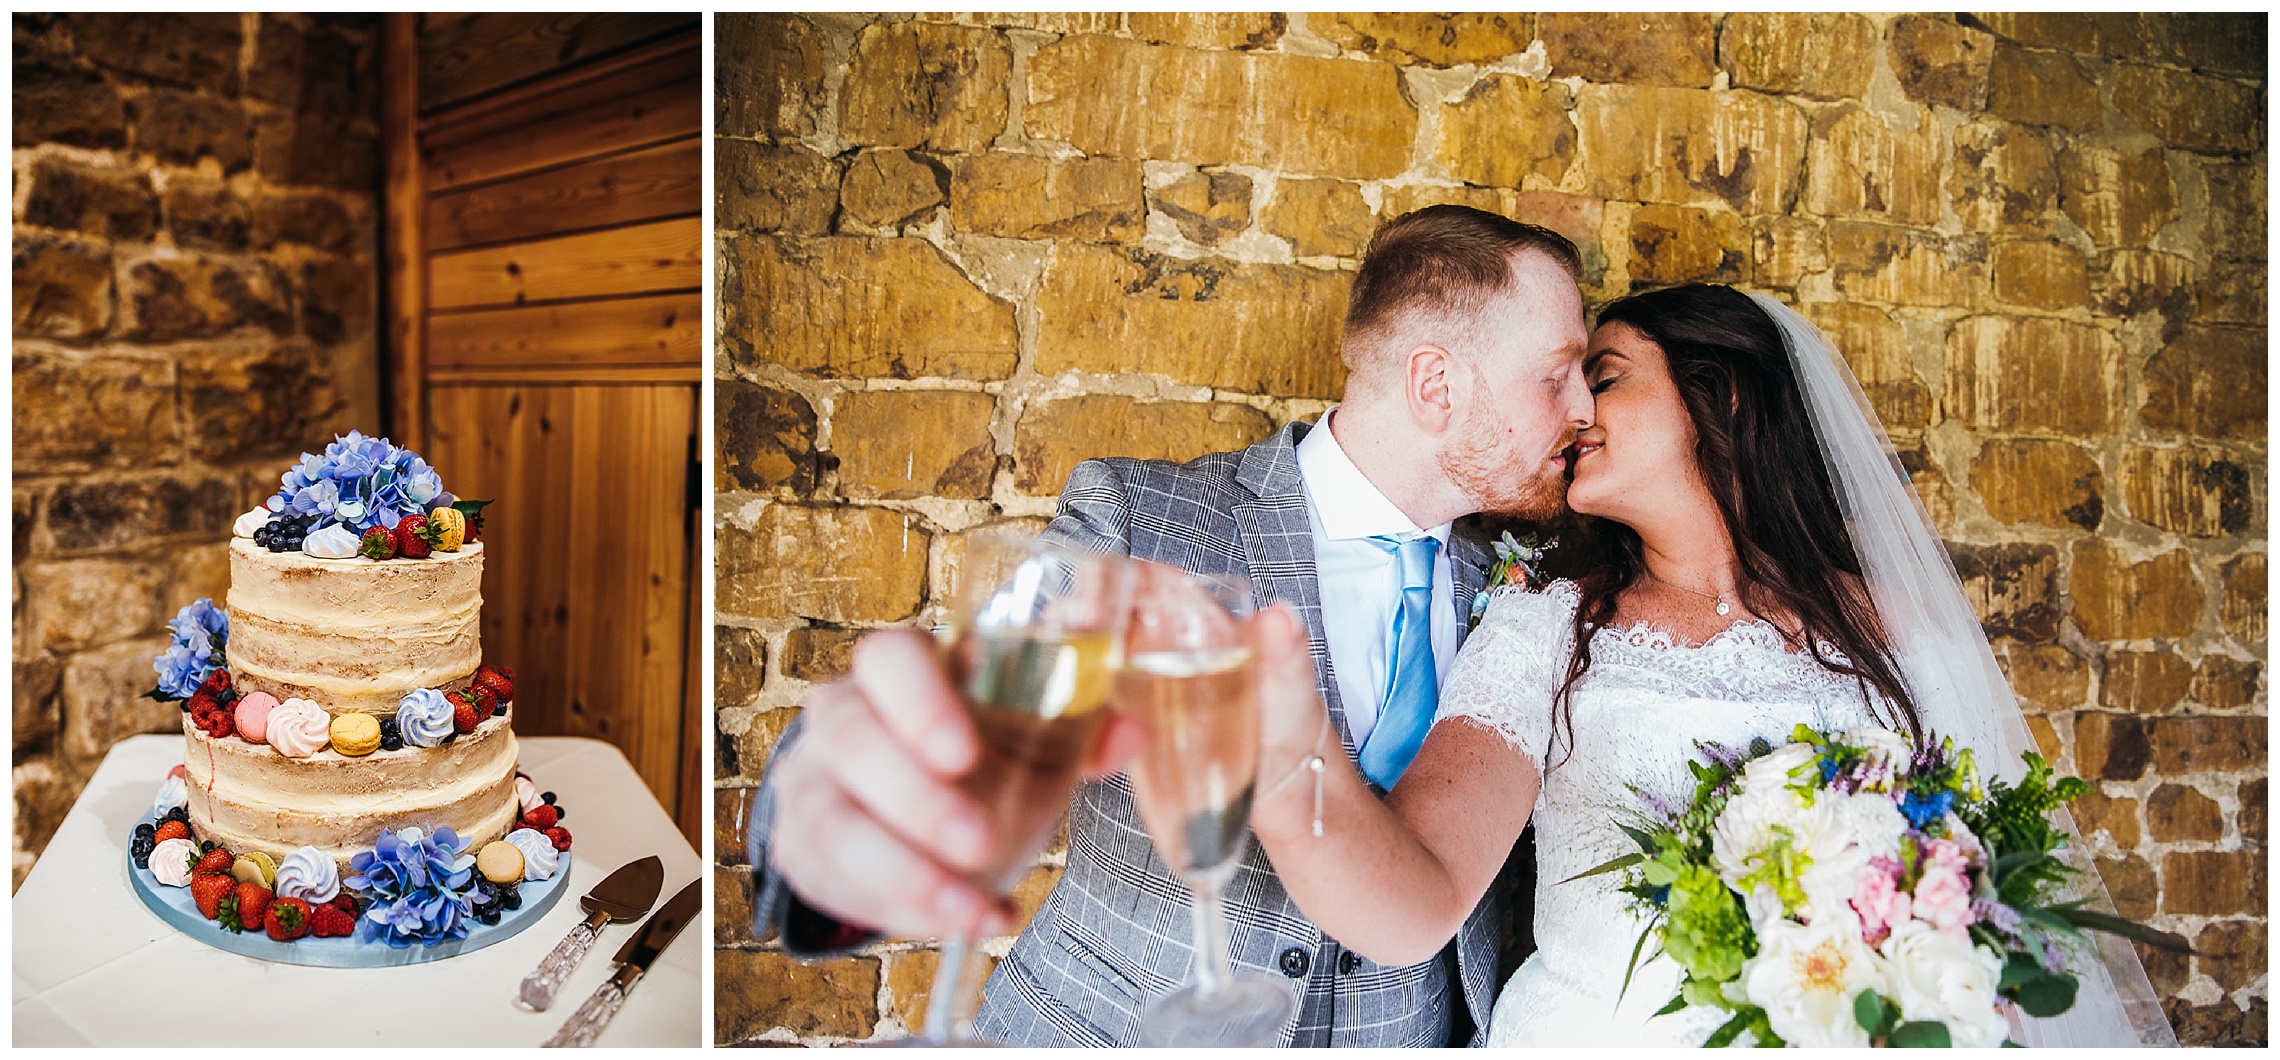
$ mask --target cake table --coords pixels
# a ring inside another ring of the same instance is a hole
[[[172,734],[133,737],[113,746],[12,901],[14,1046],[534,1046],[546,1039],[614,969],[610,958],[635,928],[611,924],[547,1013],[528,1013],[512,1003],[518,983],[581,918],[576,898],[619,864],[653,853],[665,863],[664,899],[701,875],[700,858],[614,746],[572,737],[521,737],[519,763],[541,787],[557,792],[574,819],[576,872],[570,891],[534,925],[494,945],[447,959],[400,967],[337,969],[279,964],[227,953],[183,934],[144,907],[129,884],[125,845],[159,781],[182,758],[183,738]],[[673,944],[637,986],[597,1045],[695,1047],[703,1044],[702,967],[710,941],[693,929]]]

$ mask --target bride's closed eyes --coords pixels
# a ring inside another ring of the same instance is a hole
[[[1595,396],[1604,392],[1622,379],[1625,374],[1618,370],[1627,364],[1627,359],[1620,353],[1611,348],[1594,354],[1586,364],[1585,371],[1591,393]]]

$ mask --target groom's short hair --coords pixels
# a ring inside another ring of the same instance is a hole
[[[1511,287],[1511,261],[1515,254],[1532,250],[1546,254],[1572,276],[1580,276],[1580,254],[1572,241],[1552,230],[1469,207],[1445,203],[1414,211],[1382,224],[1372,236],[1352,286],[1344,324],[1343,355],[1351,371],[1365,367],[1354,362],[1380,345],[1406,322],[1422,317],[1450,320],[1471,320],[1488,307],[1490,300]]]

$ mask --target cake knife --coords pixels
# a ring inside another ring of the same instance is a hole
[[[663,880],[661,859],[653,855],[629,863],[612,872],[582,898],[580,905],[588,914],[520,984],[519,999],[536,1012],[550,1007],[557,991],[580,964],[607,922],[637,920],[651,909],[661,889]]]
[[[630,938],[614,957],[619,966],[615,974],[601,984],[543,1047],[589,1047],[618,1011],[631,990],[655,960],[697,914],[701,899],[701,881],[693,881],[675,895]]]

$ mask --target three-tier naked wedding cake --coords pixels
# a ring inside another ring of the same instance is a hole
[[[520,773],[508,706],[514,697],[514,672],[483,661],[480,634],[483,503],[454,499],[417,453],[353,432],[286,471],[281,492],[237,520],[229,549],[231,582],[223,609],[202,598],[178,614],[152,697],[182,704],[185,754],[130,843],[130,859],[159,887],[187,887],[199,914],[232,932],[265,931],[274,939],[349,936],[401,946],[466,938],[472,924],[493,924],[519,907],[519,885],[555,876],[572,841],[554,799]]]

